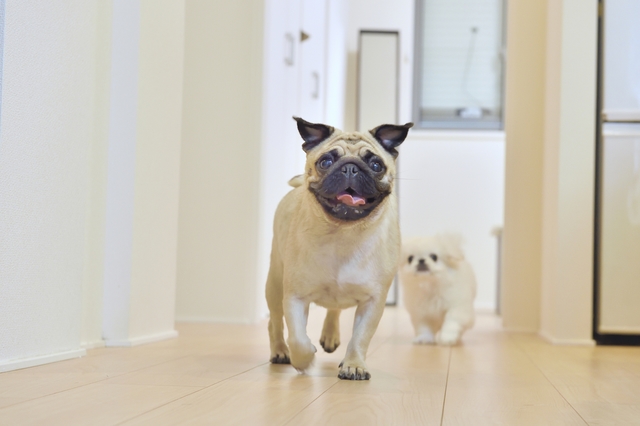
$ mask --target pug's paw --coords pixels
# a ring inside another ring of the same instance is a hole
[[[270,362],[273,364],[290,364],[290,357],[289,350],[287,346],[284,342],[279,343],[281,344],[276,344],[275,347],[272,347],[271,354]]]
[[[338,378],[345,380],[368,380],[371,378],[371,374],[368,371],[366,365],[363,363],[348,363],[344,361],[339,364],[340,370],[338,376]]]
[[[315,354],[317,350],[314,345],[309,342],[289,342],[290,354],[290,358],[292,366],[297,370],[303,374],[312,364],[314,359]]]
[[[330,332],[324,332],[320,339],[320,344],[326,353],[330,353],[334,352],[338,348],[340,344],[340,340],[339,331],[336,331]]]

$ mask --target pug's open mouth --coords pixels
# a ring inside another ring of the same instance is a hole
[[[377,199],[374,197],[366,198],[360,195],[354,190],[351,188],[349,188],[344,191],[336,195],[334,200],[336,204],[341,203],[351,207],[365,206],[368,204],[374,203]]]
[[[387,194],[382,193],[375,197],[366,197],[357,193],[353,188],[349,188],[334,195],[326,196],[315,192],[316,197],[319,202],[328,213],[337,219],[351,221],[360,219],[369,215]]]

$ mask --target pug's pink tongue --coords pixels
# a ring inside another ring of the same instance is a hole
[[[367,202],[362,198],[358,196],[353,196],[347,193],[345,193],[338,196],[337,195],[337,200],[338,200],[344,204],[351,206],[363,205]]]

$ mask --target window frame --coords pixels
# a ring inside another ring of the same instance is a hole
[[[421,111],[422,90],[423,49],[424,23],[423,24],[424,2],[429,0],[415,0],[414,42],[413,80],[412,101],[412,113],[413,121],[417,129],[432,130],[504,130],[505,94],[505,79],[507,58],[506,57],[506,51],[507,41],[506,37],[507,29],[507,0],[500,0],[502,4],[502,17],[501,21],[502,28],[501,41],[502,47],[500,57],[501,62],[500,91],[499,95],[501,100],[500,115],[500,119],[496,121],[468,120],[427,120],[423,119]]]

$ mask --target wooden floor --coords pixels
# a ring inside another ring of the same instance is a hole
[[[551,346],[533,335],[503,333],[495,316],[480,317],[475,328],[466,334],[463,345],[453,348],[411,345],[412,334],[406,312],[395,308],[388,308],[369,350],[368,365],[373,378],[362,382],[340,381],[336,376],[353,316],[353,310],[342,313],[343,346],[333,354],[318,352],[315,365],[308,375],[300,375],[289,365],[269,365],[266,323],[253,325],[178,324],[180,338],[132,348],[105,348],[92,350],[83,358],[0,374],[0,425],[173,425],[196,424],[219,425],[493,425],[640,425],[640,348]],[[314,341],[318,341],[324,309],[311,310],[309,333]]]

